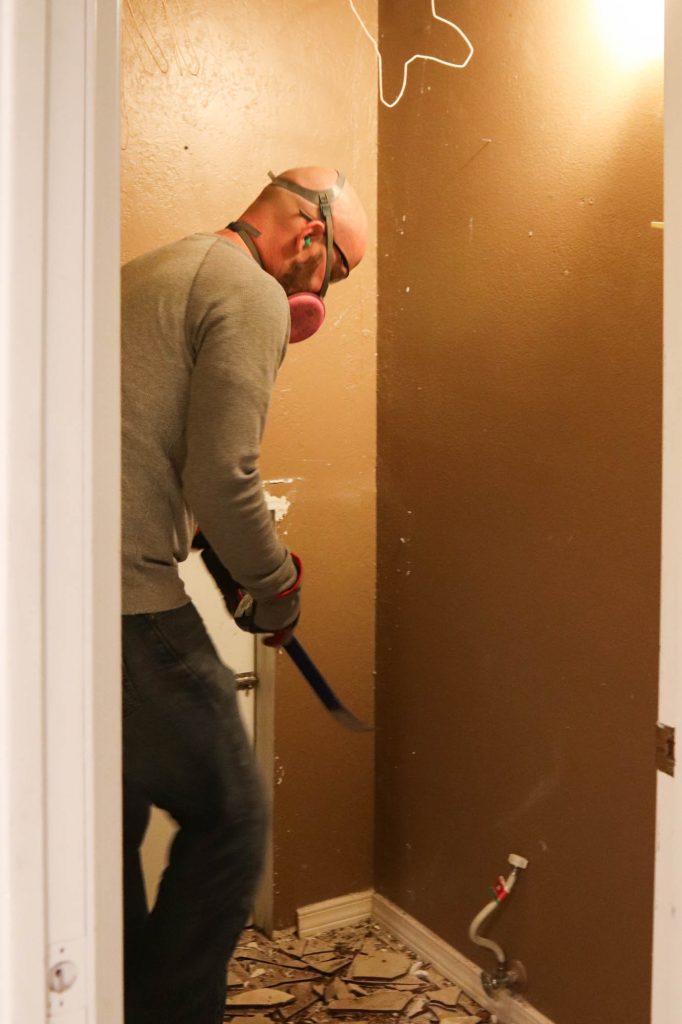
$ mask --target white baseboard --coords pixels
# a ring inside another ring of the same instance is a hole
[[[345,926],[371,917],[374,893],[371,889],[363,892],[349,894],[325,901],[302,907],[297,910],[297,930],[300,937],[308,937],[324,931]]]
[[[463,956],[438,936],[383,896],[374,893],[372,904],[372,919],[382,926],[422,959],[431,964],[449,980],[457,984],[480,1005],[496,1015],[499,1024],[553,1024],[550,1020],[520,997],[503,991],[497,998],[490,998],[483,991],[480,980],[480,968]]]

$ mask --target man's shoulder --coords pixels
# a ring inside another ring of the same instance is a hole
[[[240,296],[242,302],[257,301],[261,306],[265,303],[275,309],[288,311],[288,304],[284,290],[274,277],[262,269],[252,257],[229,241],[219,236],[214,236],[214,243],[207,250],[195,283],[195,292],[202,293],[222,292],[228,282],[232,293]]]
[[[188,269],[197,268],[205,258],[212,246],[215,236],[197,233],[173,241],[143,253],[131,259],[123,265],[122,270],[124,276],[131,276],[159,267],[164,267],[175,264],[187,264]]]

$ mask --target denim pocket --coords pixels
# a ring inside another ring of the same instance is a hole
[[[163,667],[163,680],[166,699],[173,699],[196,705],[210,706],[215,712],[220,712],[224,705],[236,700],[236,691],[233,674],[221,661],[206,631],[203,623],[191,605],[186,605],[177,614],[158,615],[151,618],[150,625],[156,640],[158,665]]]
[[[122,661],[122,709],[123,717],[125,718],[140,707],[141,701],[129,674],[124,661]]]

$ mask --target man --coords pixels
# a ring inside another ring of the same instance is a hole
[[[271,182],[238,220],[217,233],[193,235],[129,262],[122,273],[123,690],[126,1024],[217,1024],[223,1020],[226,965],[249,912],[262,862],[267,815],[251,752],[238,714],[233,674],[220,662],[178,575],[178,563],[186,559],[197,527],[247,596],[246,628],[270,635],[266,641],[277,646],[289,638],[299,616],[300,562],[279,542],[265,503],[258,466],[260,445],[273,385],[289,341],[310,335],[325,314],[321,300],[329,284],[344,279],[363,257],[367,235],[367,218],[353,187],[332,168],[308,167],[288,170]],[[169,812],[180,825],[152,911],[146,905],[139,853],[153,803]]]

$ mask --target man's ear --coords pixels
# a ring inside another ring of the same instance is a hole
[[[296,237],[296,250],[297,254],[310,247],[310,245],[317,241],[323,240],[325,235],[325,225],[323,221],[319,220],[306,221]]]

